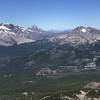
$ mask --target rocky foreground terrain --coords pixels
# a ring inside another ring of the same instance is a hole
[[[100,83],[98,82],[92,82],[90,83],[85,86],[84,87],[84,88],[77,93],[73,93],[69,96],[70,95],[63,95],[63,94],[52,96],[46,96],[40,99],[41,100],[100,100]]]

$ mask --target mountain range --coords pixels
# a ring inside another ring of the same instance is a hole
[[[46,75],[43,73],[55,75],[60,74],[58,75],[60,75],[67,72],[68,71],[73,71],[78,72],[86,70],[99,70],[100,60],[100,30],[96,29],[97,28],[87,27],[81,26],[69,31],[59,32],[58,33],[46,31],[41,29],[36,26],[33,26],[29,28],[19,27],[21,26],[16,26],[12,24],[8,24],[2,23],[0,25],[0,70],[2,71],[4,70],[9,71],[10,68],[11,69],[13,70],[9,72],[12,72],[18,70],[23,70],[28,69],[33,70],[35,75]],[[50,72],[52,73],[47,73]],[[41,74],[36,74],[39,73]]]
[[[35,25],[31,27],[27,28],[22,27],[13,25],[14,24],[1,23],[0,26],[0,45],[7,46],[11,46],[19,44],[18,45],[20,44],[33,42],[37,40],[39,40],[45,38],[46,35],[47,37],[47,32],[42,30],[43,29],[40,29],[36,26]]]
[[[60,44],[73,43],[71,44],[91,43],[95,42],[99,40],[100,40],[100,30],[99,30],[95,28],[89,27],[85,27],[81,26],[69,31],[60,32],[54,31],[46,31],[41,29],[34,25],[31,27],[29,27],[27,28],[14,25],[13,24],[1,23],[0,26],[0,45],[5,46],[10,46],[22,44],[26,43],[30,43],[35,42],[39,40],[47,39],[48,41]]]

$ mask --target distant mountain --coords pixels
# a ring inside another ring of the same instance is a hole
[[[43,38],[48,37],[48,33],[47,35],[48,32],[44,31],[43,30],[38,28],[37,26],[33,26],[29,28],[19,27],[21,26],[16,26],[12,24],[2,23],[0,23],[0,45],[7,46],[12,46],[16,44],[16,45],[20,44],[33,42],[38,40],[45,39]]]
[[[10,25],[6,24],[0,24],[0,45],[5,46],[9,46],[18,45],[24,43],[34,42],[34,40],[23,37],[19,35],[13,30],[15,27],[14,28],[10,26],[13,26],[9,24]]]
[[[49,39],[51,42],[55,42],[60,44],[64,44],[68,43],[77,44],[88,43],[92,43],[97,41],[100,40],[100,30],[93,28],[89,27],[85,27],[81,26],[79,27],[78,27],[69,32],[64,33],[66,34],[61,34],[54,37],[52,37]]]
[[[48,36],[48,32],[41,29],[34,25],[32,27],[24,28],[23,27],[21,32],[18,32],[19,35],[20,33],[20,35],[29,39],[35,40],[39,40],[43,39]]]

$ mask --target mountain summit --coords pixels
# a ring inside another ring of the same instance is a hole
[[[95,28],[89,27],[80,26],[76,28],[72,31],[75,33],[100,33],[100,30],[99,30]]]
[[[33,42],[37,40],[39,40],[45,38],[47,32],[45,31],[44,31],[36,26],[35,25],[31,27],[27,28],[22,27],[11,24],[5,23],[0,23],[0,45],[7,46],[12,46],[16,44],[20,44]]]
[[[77,44],[92,43],[97,41],[100,40],[100,30],[90,27],[85,27],[82,26],[78,27],[69,32],[66,32],[63,34],[58,35],[54,37],[50,38],[50,41],[59,43],[60,44],[64,44],[68,43]]]

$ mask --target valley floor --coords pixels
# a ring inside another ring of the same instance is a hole
[[[37,77],[30,75],[32,74],[26,76],[22,75],[21,74],[9,77],[5,77],[3,79],[1,75],[0,77],[0,96],[1,100],[39,100],[44,97],[47,96],[57,95],[61,95],[61,94],[70,96],[71,95],[78,92],[87,84],[91,82],[100,82],[100,72],[93,72],[89,71],[89,72],[70,73],[67,73],[65,76],[61,77]],[[49,99],[52,100],[57,100],[55,99]],[[64,100],[66,100],[65,98]]]

